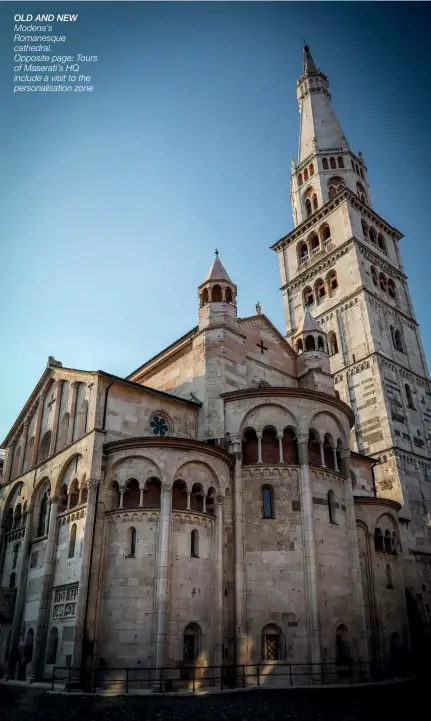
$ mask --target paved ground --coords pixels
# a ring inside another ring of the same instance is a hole
[[[110,698],[72,695],[51,695],[41,689],[0,685],[0,721],[139,721],[273,721],[277,720],[312,721],[413,721],[429,719],[429,682],[423,681],[394,686],[342,689],[267,691],[262,690],[220,695],[195,697],[175,696],[122,697]]]

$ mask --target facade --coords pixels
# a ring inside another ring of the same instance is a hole
[[[265,683],[279,683],[287,664],[297,664],[299,679],[330,680],[356,663],[389,664],[398,669],[419,629],[426,629],[418,595],[419,569],[427,567],[412,540],[414,523],[406,514],[413,507],[397,489],[407,489],[407,476],[396,476],[390,489],[383,483],[385,468],[397,468],[398,456],[389,455],[378,465],[370,436],[378,432],[361,412],[371,385],[381,414],[378,427],[388,443],[392,420],[385,411],[389,398],[377,356],[401,373],[401,361],[374,349],[374,317],[365,313],[384,302],[365,285],[365,268],[361,248],[380,259],[378,249],[347,233],[354,220],[361,227],[360,213],[377,226],[364,173],[361,200],[352,185],[354,168],[343,174],[332,198],[320,167],[325,142],[338,149],[338,124],[330,108],[324,77],[304,50],[304,74],[298,84],[302,114],[300,159],[293,172],[292,193],[296,229],[277,244],[284,280],[287,338],[278,332],[257,304],[254,316],[237,318],[237,289],[217,255],[198,291],[198,326],[123,379],[104,372],[66,368],[53,357],[2,445],[6,451],[0,489],[1,531],[0,580],[0,659],[6,676],[41,680],[56,667],[178,669],[184,681],[191,667],[260,665]],[[314,271],[315,263],[324,283],[326,307],[309,303],[302,287]],[[426,370],[415,325],[416,351],[404,359],[410,375],[418,378],[420,362],[425,384]],[[386,227],[385,275],[396,261],[398,232]],[[405,278],[398,265],[396,296],[409,303]],[[401,313],[393,303],[393,338],[401,329]],[[421,488],[422,479],[412,476],[412,488]],[[373,350],[372,356],[359,355],[361,347]],[[308,237],[317,227],[319,244]],[[361,171],[360,157],[351,156]]]

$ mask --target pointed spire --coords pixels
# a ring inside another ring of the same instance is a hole
[[[317,68],[312,57],[308,46],[305,43],[303,50],[303,72],[307,74],[310,73],[317,72]]]
[[[217,249],[215,251],[215,257],[213,262],[203,282],[204,283],[210,281],[225,281],[231,283],[233,283],[224,267],[219,258],[219,253]]]
[[[325,333],[320,327],[317,322],[313,317],[308,309],[307,309],[297,329],[296,328],[295,336],[301,334],[309,332],[314,332]]]

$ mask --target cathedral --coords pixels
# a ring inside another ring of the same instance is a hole
[[[287,683],[286,667],[296,683],[331,682],[340,678],[354,679],[363,666],[398,669],[425,654],[431,619],[431,395],[428,371],[399,250],[400,233],[373,210],[364,156],[353,153],[332,107],[327,77],[318,69],[307,47],[303,49],[303,72],[296,85],[300,116],[299,158],[291,166],[291,198],[295,228],[272,246],[279,259],[286,328],[282,334],[257,305],[250,316],[238,318],[234,268],[225,269],[218,252],[197,290],[197,326],[123,378],[104,371],[70,369],[52,357],[4,441],[0,493],[0,662],[5,679],[43,680],[52,676],[53,668],[146,670],[149,686],[157,669],[166,668],[179,684],[198,671],[203,684],[213,670],[247,668],[247,682],[253,683],[256,672],[265,683]]]

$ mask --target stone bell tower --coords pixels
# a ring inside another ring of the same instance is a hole
[[[354,410],[355,422],[351,437],[351,448],[376,459],[375,474],[377,494],[401,502],[402,538],[405,560],[405,584],[418,603],[418,609],[425,627],[430,627],[431,581],[431,386],[420,336],[400,255],[399,242],[403,235],[377,213],[371,203],[371,193],[363,154],[352,151],[332,106],[328,80],[315,64],[308,47],[303,48],[303,71],[297,83],[300,126],[298,159],[292,161],[291,189],[294,229],[272,246],[279,258],[287,338],[296,345],[301,339],[305,356],[304,329],[313,317],[315,326],[326,332],[330,367],[336,393]]]

